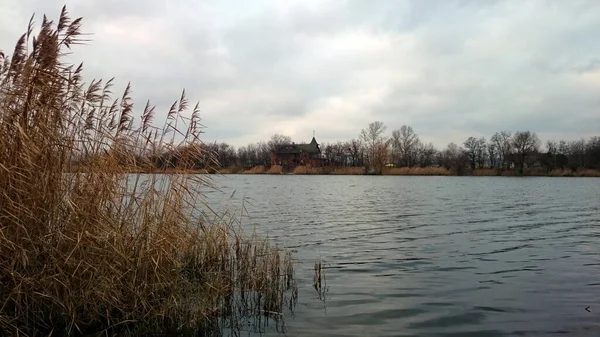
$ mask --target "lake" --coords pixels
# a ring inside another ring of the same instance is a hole
[[[442,177],[362,176],[228,175],[213,178],[221,190],[206,192],[211,204],[239,211],[243,203],[250,217],[242,220],[247,226],[256,225],[257,231],[268,236],[280,246],[292,250],[299,261],[296,271],[300,298],[293,313],[285,313],[286,335],[291,336],[319,335],[324,336],[531,336],[560,334],[590,336],[600,335],[600,179],[590,178]],[[320,260],[326,265],[326,296],[320,299],[313,285],[313,265]]]

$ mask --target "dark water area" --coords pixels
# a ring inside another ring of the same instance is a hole
[[[352,176],[266,176],[230,175],[215,178],[215,182],[222,190],[206,192],[211,204],[239,211],[243,203],[250,217],[243,220],[248,228],[255,225],[259,233],[268,235],[279,246],[291,249],[299,262],[296,268],[300,298],[294,312],[284,312],[287,336],[319,335],[324,336],[538,336],[545,335],[600,336],[600,179],[588,178],[436,177]],[[324,261],[327,292],[321,300],[313,287],[313,265],[318,260]]]

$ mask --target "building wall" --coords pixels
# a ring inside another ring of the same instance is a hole
[[[304,165],[316,167],[321,166],[321,160],[317,158],[311,158],[308,154],[304,153],[296,154],[281,154],[271,153],[271,165],[281,165],[285,168],[292,169],[299,165]]]

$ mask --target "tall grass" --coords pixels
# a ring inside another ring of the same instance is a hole
[[[426,176],[444,176],[451,175],[451,173],[448,169],[441,167],[423,167],[425,168],[417,167],[401,167],[399,168],[388,168],[384,169],[383,174],[386,175],[403,175]]]
[[[40,31],[34,34],[33,16],[26,32],[17,42],[12,56],[0,55],[0,334],[5,335],[167,334],[202,331],[221,321],[235,327],[235,318],[256,314],[279,316],[286,304],[285,290],[293,287],[293,271],[289,256],[269,246],[268,242],[239,233],[232,222],[211,222],[201,215],[202,191],[211,185],[204,175],[142,175],[129,172],[157,172],[155,159],[167,150],[177,154],[170,166],[183,172],[190,170],[203,152],[198,104],[190,110],[185,91],[168,111],[164,125],[153,125],[154,109],[148,102],[136,119],[129,85],[116,99],[112,94],[112,80],[83,83],[83,67],[64,63],[64,57],[71,47],[82,42],[81,18],[72,21],[64,7],[56,24],[43,16]]]
[[[243,171],[242,173],[245,174],[263,174],[265,173],[267,169],[263,165],[259,165]]]

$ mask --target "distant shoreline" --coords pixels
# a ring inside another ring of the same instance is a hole
[[[536,177],[600,177],[600,170],[588,169],[575,170],[563,169],[557,169],[550,171],[545,171],[536,168],[524,170],[522,175],[513,170],[484,169],[480,169],[460,174],[451,171],[445,168],[435,167],[430,167],[422,168],[418,167],[410,168],[405,167],[401,168],[384,168],[380,174],[375,174],[382,176],[454,176],[491,177],[495,176],[502,177],[517,177],[521,176]],[[196,170],[160,169],[150,172],[139,172],[137,173],[160,174],[194,174],[237,175],[370,175],[365,173],[365,169],[361,167],[310,167],[298,166],[292,171],[285,171],[279,166],[273,166],[269,168],[262,166],[258,166],[246,170],[235,168],[226,168],[208,171],[204,169]]]

